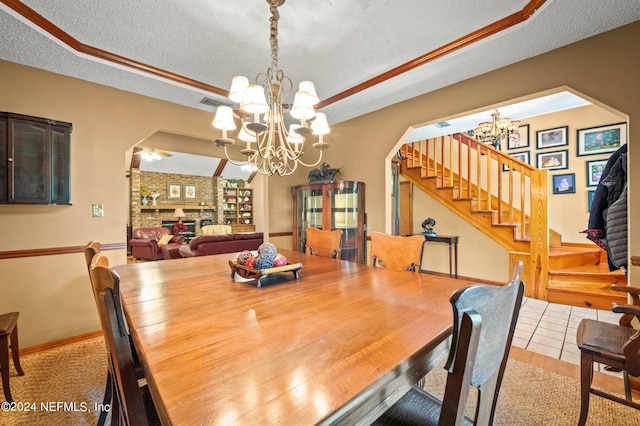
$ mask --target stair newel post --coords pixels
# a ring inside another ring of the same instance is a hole
[[[549,263],[549,236],[548,205],[547,201],[548,195],[548,170],[537,170],[531,171],[530,206],[530,210],[531,214],[529,223],[530,247],[530,260],[531,284],[534,298],[542,300],[547,300],[547,294]]]

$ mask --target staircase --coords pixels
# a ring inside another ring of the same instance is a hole
[[[597,246],[575,244],[563,245],[559,234],[548,227],[548,208],[547,203],[548,183],[546,170],[539,170],[465,134],[460,133],[404,144],[400,151],[402,176],[451,210],[509,251],[510,263],[521,259],[525,265],[523,278],[527,285],[526,296],[556,303],[610,309],[611,302],[626,303],[626,296],[609,288],[612,283],[625,283],[624,273],[619,272],[609,273],[604,254]]]

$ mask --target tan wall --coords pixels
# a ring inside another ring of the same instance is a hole
[[[0,60],[0,110],[73,122],[71,171],[72,175],[72,206],[0,206],[0,225],[4,231],[1,251],[84,245],[89,239],[109,243],[124,243],[128,212],[128,190],[125,172],[131,161],[126,155],[132,146],[160,129],[201,139],[192,143],[204,144],[211,155],[222,155],[209,141],[217,136],[210,125],[211,114]],[[366,208],[370,230],[385,230],[385,159],[409,126],[439,119],[565,85],[629,115],[630,141],[640,138],[640,105],[637,101],[640,87],[637,71],[640,67],[640,55],[632,55],[635,40],[640,39],[640,22],[492,72],[334,126],[325,160],[333,167],[342,167],[342,178],[366,182]],[[82,254],[0,260],[0,311],[21,310],[21,345],[25,347],[99,329]],[[256,189],[256,226],[267,233],[291,231],[291,185],[307,182],[307,168],[288,178],[255,179],[252,186]],[[469,275],[491,278],[495,270],[504,271],[501,278],[506,278],[508,267],[505,256],[481,250],[460,259]],[[635,155],[630,142],[630,210],[640,211],[637,182],[640,153]],[[487,242],[461,229],[460,233],[467,247],[486,247]],[[639,230],[630,225],[631,254],[640,255]],[[105,218],[92,218],[91,203],[105,204]],[[113,264],[125,263],[125,249],[108,253]],[[277,237],[278,242],[286,245],[287,237]],[[615,66],[592,66],[604,62]]]

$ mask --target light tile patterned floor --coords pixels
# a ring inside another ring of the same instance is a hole
[[[580,355],[576,343],[576,330],[581,319],[590,318],[618,324],[620,315],[609,311],[555,304],[535,299],[525,298],[521,308],[512,345],[531,351],[578,365],[580,361]],[[616,376],[621,377],[621,373],[611,373],[599,368],[599,370]]]

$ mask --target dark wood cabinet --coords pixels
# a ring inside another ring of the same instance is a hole
[[[305,184],[292,187],[293,205],[293,248],[301,252],[305,249],[305,228],[310,227],[326,230],[342,229],[343,233],[341,252],[341,259],[365,264],[366,258],[366,218],[364,210],[365,202],[365,183],[354,181],[342,181],[338,182]]]
[[[70,204],[70,135],[72,127],[70,123],[10,113],[0,112],[0,203],[31,204]]]

